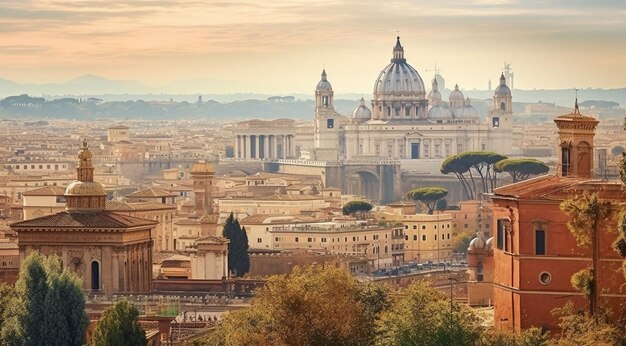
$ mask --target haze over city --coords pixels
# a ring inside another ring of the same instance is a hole
[[[94,74],[117,80],[132,80],[173,93],[212,92],[311,93],[311,80],[316,80],[323,66],[332,74],[334,85],[343,92],[371,94],[373,78],[388,59],[397,34],[401,36],[410,62],[428,81],[436,65],[447,79],[458,83],[464,89],[486,90],[489,78],[495,85],[504,61],[512,62],[516,73],[516,89],[589,87],[610,88],[624,87],[623,77],[626,73],[626,46],[620,43],[626,35],[626,4],[622,1],[518,1],[512,0],[444,1],[280,1],[100,1],[4,0],[0,6],[0,77],[22,83],[42,83],[61,82],[86,74]]]

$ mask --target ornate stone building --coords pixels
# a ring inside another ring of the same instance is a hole
[[[427,95],[421,75],[406,61],[403,48],[398,36],[391,61],[381,72],[375,82],[370,110],[362,98],[361,105],[354,110],[351,116],[339,115],[333,108],[333,91],[325,70],[316,88],[316,107],[314,123],[315,139],[314,148],[301,148],[307,159],[327,161],[334,160],[393,159],[403,161],[426,159],[442,159],[465,151],[478,150],[491,150],[505,155],[512,153],[512,96],[503,74],[500,78],[500,83],[494,92],[492,109],[483,122],[477,109],[472,106],[470,99],[465,97],[457,85],[450,95],[449,102],[442,101],[437,79],[433,79],[431,91]]]
[[[61,257],[64,266],[68,267],[82,277],[84,289],[111,292],[147,292],[151,290],[152,246],[151,234],[157,223],[151,220],[115,213],[105,209],[106,194],[101,184],[93,180],[92,154],[85,141],[78,155],[77,179],[69,184],[65,191],[66,211],[15,223],[10,226],[17,234],[20,257],[21,262],[29,252],[38,251],[45,255],[55,254]]]

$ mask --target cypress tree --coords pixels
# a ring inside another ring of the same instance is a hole
[[[229,240],[228,249],[228,266],[229,272],[233,273],[236,277],[241,277],[246,274],[249,270],[250,263],[249,262],[248,248],[249,248],[247,235],[244,228],[243,230],[238,221],[234,217],[233,213],[231,212],[224,225],[223,236]]]

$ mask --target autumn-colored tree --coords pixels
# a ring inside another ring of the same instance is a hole
[[[596,193],[590,193],[586,192],[581,195],[563,201],[560,206],[562,211],[566,213],[569,217],[567,227],[574,237],[579,247],[584,247],[591,246],[592,254],[592,267],[589,269],[584,269],[577,273],[571,278],[575,288],[581,289],[584,292],[588,292],[590,314],[593,315],[597,312],[599,303],[598,298],[598,283],[596,279],[599,263],[599,241],[600,233],[608,230],[609,225],[614,218],[616,211],[616,207],[609,201],[601,201]],[[582,285],[591,285],[588,288]]]
[[[253,305],[248,309],[234,311],[228,314],[207,342],[213,345],[371,345],[375,334],[375,322],[381,312],[387,308],[389,296],[387,289],[376,284],[362,284],[342,268],[316,266],[304,268],[296,267],[289,276],[274,276],[269,278],[265,286],[256,292]]]
[[[390,308],[381,315],[377,330],[376,344],[382,346],[409,345],[431,345],[435,346],[462,345],[476,345],[480,342],[483,331],[479,319],[470,307],[450,302],[449,298],[442,292],[435,289],[423,282],[417,282],[398,295]]]

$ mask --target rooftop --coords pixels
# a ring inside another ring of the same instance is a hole
[[[126,215],[122,215],[109,211],[102,211],[91,213],[72,213],[65,211],[58,213],[33,219],[17,222],[10,225],[13,228],[51,228],[74,229],[84,230],[85,228],[98,229],[121,229],[144,226],[152,226],[158,224],[158,222],[146,219]]]

